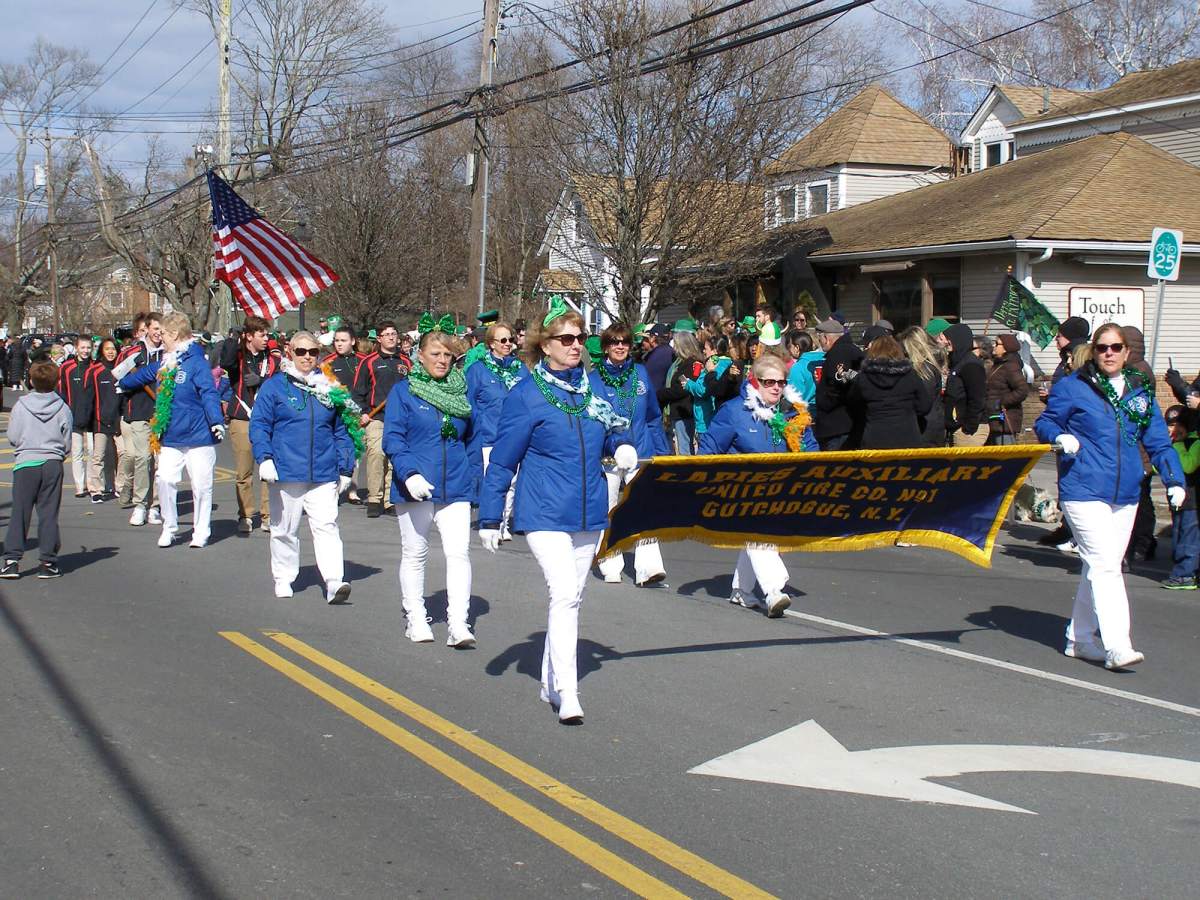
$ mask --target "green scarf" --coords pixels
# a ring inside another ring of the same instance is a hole
[[[471,414],[471,408],[466,398],[466,381],[462,370],[452,367],[444,379],[436,380],[424,369],[420,362],[416,362],[409,375],[409,388],[411,393],[428,403],[443,414],[442,418],[441,435],[445,438],[454,437],[458,434],[450,418],[467,419]]]

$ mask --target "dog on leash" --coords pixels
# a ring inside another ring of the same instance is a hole
[[[1020,522],[1033,522],[1058,523],[1061,519],[1061,513],[1057,501],[1045,490],[1027,481],[1018,489],[1014,500],[1016,520]]]

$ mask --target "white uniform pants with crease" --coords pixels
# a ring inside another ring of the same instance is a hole
[[[647,539],[636,544],[634,550],[635,581],[641,583],[651,576],[666,572],[657,539]],[[605,474],[608,490],[608,510],[612,510],[618,501],[622,487],[634,478],[638,471],[636,468],[626,473],[606,470]],[[614,554],[600,561],[599,568],[603,576],[619,575],[624,569],[624,554]]]
[[[299,529],[302,516],[307,514],[317,567],[326,586],[341,584],[344,580],[343,546],[337,521],[338,509],[337,482],[316,483],[278,482],[269,485],[270,549],[272,575],[275,581],[291,585],[298,575],[300,563],[300,548]]]
[[[465,625],[468,619],[472,574],[468,550],[470,538],[470,504],[464,501],[447,504],[436,504],[431,501],[399,503],[395,506],[401,535],[402,558],[398,570],[404,611],[409,619],[426,617],[425,596],[425,570],[429,547],[428,534],[435,524],[441,538],[446,564],[447,619],[449,626]]]
[[[157,466],[157,484],[164,530],[174,534],[178,531],[177,489],[185,467],[191,487],[193,503],[193,541],[203,543],[209,539],[212,502],[212,489],[216,455],[215,446],[180,448],[163,446],[159,452]]]
[[[747,545],[739,553],[735,566],[732,586],[733,590],[749,594],[753,592],[756,581],[765,597],[783,591],[788,579],[788,573],[777,549],[769,545]]]
[[[1063,501],[1062,507],[1083,563],[1081,575],[1074,602],[1071,620],[1066,628],[1066,638],[1071,641],[1094,642],[1097,631],[1105,651],[1131,649],[1129,605],[1121,565],[1136,515],[1137,505],[1115,506],[1102,501]]]
[[[602,531],[573,532],[535,531],[526,535],[529,548],[542,569],[549,595],[548,622],[543,657],[541,680],[543,686],[560,694],[576,694],[578,689],[577,649],[579,612],[585,587]]]
[[[514,502],[516,475],[510,483],[505,498],[504,507],[499,529],[503,535],[507,537],[511,527]],[[492,447],[482,447],[483,471],[485,475],[489,464]]]

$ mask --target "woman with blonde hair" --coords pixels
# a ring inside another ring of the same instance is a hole
[[[476,640],[468,622],[472,572],[469,554],[471,504],[475,502],[482,464],[478,446],[472,439],[472,410],[468,401],[465,375],[452,364],[463,350],[454,333],[454,320],[449,314],[435,321],[429,312],[421,316],[417,357],[408,378],[398,380],[387,396],[382,447],[392,466],[391,502],[395,505],[401,536],[402,557],[398,573],[406,622],[405,636],[414,643],[433,642],[425,601],[425,574],[429,532],[435,524],[441,537],[446,564],[448,646],[463,649],[475,646]]]
[[[946,362],[945,352],[921,326],[911,326],[898,333],[897,338],[910,362],[914,371],[932,400],[932,404],[926,415],[917,417],[921,431],[922,445],[930,447],[945,447],[947,443],[944,409],[942,397],[945,382]]]
[[[619,472],[636,467],[638,452],[620,435],[630,424],[596,393],[580,362],[586,336],[583,318],[555,296],[546,315],[527,331],[526,357],[532,372],[509,392],[502,408],[500,426],[480,496],[479,528],[482,545],[492,553],[498,548],[505,495],[514,476],[517,480],[514,527],[526,534],[528,545],[544,576],[550,598],[541,676],[540,698],[556,709],[561,724],[581,725],[584,714],[579,700],[577,658],[578,618],[584,590],[603,529],[607,526],[608,491],[602,459],[611,450]]]

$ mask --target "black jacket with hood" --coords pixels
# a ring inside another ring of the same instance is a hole
[[[822,363],[822,376],[816,385],[815,398],[816,414],[813,428],[815,437],[823,444],[827,440],[843,435],[852,435],[855,431],[855,421],[847,404],[850,386],[863,360],[863,351],[846,335],[842,335],[828,350]],[[844,449],[853,449],[849,445]]]
[[[850,386],[847,401],[857,418],[864,422],[861,449],[884,449],[917,448],[924,444],[919,419],[927,415],[934,400],[908,359],[897,360],[867,357],[863,361],[858,375]]]
[[[944,392],[946,430],[951,434],[961,429],[965,434],[973,435],[984,420],[986,393],[986,372],[982,362],[973,352],[974,337],[970,327],[960,323],[949,327],[945,333],[952,346],[949,371]]]

